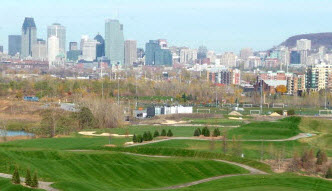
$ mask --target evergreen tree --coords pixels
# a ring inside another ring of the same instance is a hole
[[[153,139],[153,137],[150,131],[147,132],[147,137],[148,141],[152,141]]]
[[[215,129],[214,129],[213,133],[213,137],[217,137],[220,136],[221,133],[220,132],[218,128],[217,128]]]
[[[210,137],[210,132],[208,128],[206,127],[204,127],[202,131],[202,135],[204,135],[206,137]]]
[[[161,136],[166,136],[166,130],[164,128],[161,133]]]
[[[37,173],[35,172],[32,180],[31,187],[37,188],[39,184],[38,181]]]
[[[167,133],[168,138],[169,137],[172,137],[173,135],[172,131],[169,129]]]
[[[159,133],[158,130],[155,130],[154,135],[154,137],[159,137]]]
[[[32,181],[30,171],[28,168],[27,171],[25,180],[25,184],[29,186],[33,185],[32,184]]]
[[[143,138],[142,135],[138,135],[137,137],[137,141],[138,143],[142,143],[143,142]]]
[[[200,129],[198,128],[197,128],[194,133],[194,136],[198,136],[197,137],[201,135]]]
[[[147,132],[144,132],[143,137],[143,141],[148,141],[149,137],[148,139],[148,135]]]
[[[328,161],[326,153],[320,150],[317,152],[316,158],[317,157],[316,165],[317,164],[318,165],[323,165],[323,163],[326,163]]]
[[[325,177],[331,179],[332,177],[332,165],[330,165],[326,173]]]
[[[20,176],[18,171],[18,167],[16,165],[12,178],[12,182],[15,184],[20,184],[21,180],[20,182]]]
[[[133,137],[133,142],[135,143],[139,142],[137,140],[136,134],[134,134]]]

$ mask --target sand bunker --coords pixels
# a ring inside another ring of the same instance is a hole
[[[79,134],[89,136],[93,136],[106,137],[110,137],[108,136],[115,137],[131,137],[134,135],[122,135],[116,134],[104,133],[100,134],[96,134],[95,135],[96,131],[83,131],[79,132]]]

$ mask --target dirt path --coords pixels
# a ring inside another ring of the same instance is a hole
[[[52,186],[53,182],[47,182],[39,181],[39,183],[38,181],[39,185],[38,189],[43,189],[47,191],[58,191],[60,190],[51,187],[51,184]],[[11,179],[12,177],[12,175],[8,174],[0,173],[0,177],[2,178]],[[25,181],[25,178],[20,178],[22,183],[23,182]]]
[[[213,177],[208,178],[191,182],[177,185],[167,187],[151,189],[141,189],[144,190],[168,190],[177,189],[181,188],[188,187],[199,184],[208,182],[219,179],[228,177],[241,176],[247,175],[268,174],[268,173],[262,171],[246,165],[239,163],[222,160],[215,159],[211,159],[211,160],[219,162],[227,163],[233,165],[238,166],[245,169],[249,171],[249,173],[247,174],[236,174],[224,175]],[[125,152],[125,154],[131,155],[144,157],[163,158],[173,158],[170,156],[152,155],[148,155],[132,153]]]
[[[173,140],[199,140],[206,141],[210,141],[212,140],[208,138],[192,137],[171,137],[169,138],[163,139],[147,142],[140,143],[131,145],[127,145],[126,147],[131,147],[145,145],[152,144],[160,142],[168,141]],[[285,139],[267,140],[263,140],[265,142],[277,142],[290,141],[297,140],[302,138],[306,138],[311,137],[316,135],[312,133],[310,137],[307,133],[301,133],[298,135]],[[262,140],[258,139],[256,140],[238,140],[236,141],[247,142],[261,142]],[[220,139],[214,139],[214,141],[223,141]],[[233,141],[231,140],[226,140],[229,141]]]

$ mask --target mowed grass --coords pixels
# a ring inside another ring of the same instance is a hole
[[[258,140],[262,139],[266,140],[281,139],[286,139],[297,135],[301,132],[299,129],[298,125],[300,122],[301,118],[297,117],[288,117],[290,118],[285,118],[277,121],[271,122],[264,121],[260,122],[253,122],[242,126],[238,128],[231,129],[231,130],[227,132],[229,140],[233,137],[238,137],[238,139],[247,140]]]
[[[332,187],[332,181],[325,180],[317,178],[306,177],[302,176],[298,176],[290,174],[279,174],[275,175],[265,175],[247,176],[243,176],[231,177],[213,181],[185,188],[179,189],[174,190],[177,191],[214,191],[218,190],[229,191],[330,191]]]
[[[63,150],[86,149],[98,149],[103,146],[109,144],[109,137],[96,137],[80,136],[76,136],[74,137],[51,138],[42,138],[26,140],[19,140],[0,144],[0,148],[7,147],[18,147],[29,148],[48,149]],[[117,146],[122,146],[125,142],[132,141],[132,139],[130,138],[111,138],[111,144],[113,144]]]
[[[263,148],[263,159],[269,159],[273,158],[273,153],[276,151],[285,151],[285,158],[291,158],[296,151],[300,153],[305,150],[312,147],[306,143],[301,143],[297,141],[273,142],[265,142],[267,141],[261,142],[249,142],[245,141],[235,145],[239,146],[245,158],[252,159],[261,159],[261,153]],[[197,140],[168,140],[170,141],[160,142],[146,145],[138,146],[144,148],[164,148],[185,149],[201,151],[206,151],[218,153],[223,153],[223,149],[222,142],[217,140],[213,141]],[[227,153],[232,154],[233,143],[230,140],[227,144]]]
[[[37,171],[40,179],[55,182],[54,187],[64,190],[134,190],[152,188],[156,188],[174,185],[226,174],[233,174],[248,173],[248,171],[236,166],[210,160],[183,158],[156,158],[135,156],[119,153],[102,151],[80,152],[58,151],[6,149],[0,149],[0,172],[8,173],[12,173],[16,165],[19,166],[21,174],[25,174],[27,167],[33,171]]]
[[[234,120],[222,118],[208,118],[206,119],[187,119],[191,122],[189,123],[196,124],[213,125],[232,126],[236,126],[244,124],[244,122],[240,120]]]
[[[21,185],[15,185],[11,183],[11,180],[2,178],[0,178],[0,190],[3,191],[42,191],[39,189],[34,189],[25,187]]]
[[[167,133],[167,131],[170,130],[172,131],[174,137],[193,137],[195,129],[200,128],[204,128],[204,127],[184,126],[153,126],[149,125],[151,126],[129,126],[121,128],[105,129],[99,130],[95,133],[99,133],[106,132],[124,135],[127,134],[137,134],[135,135],[141,134],[141,135],[145,132],[150,131],[152,134],[157,130],[160,134],[163,129],[165,129]],[[222,131],[225,129],[227,130],[231,128],[223,127],[218,127],[219,130]],[[215,128],[216,127],[209,127],[210,131],[212,132]]]

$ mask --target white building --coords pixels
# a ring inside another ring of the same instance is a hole
[[[193,64],[197,59],[197,55],[198,51],[196,49],[182,48],[180,51],[180,63],[183,64]]]
[[[82,49],[82,56],[81,58],[87,61],[93,61],[95,60],[97,56],[96,52],[97,44],[100,43],[96,40],[88,39],[84,39]]]
[[[221,57],[221,59],[220,64],[227,67],[236,67],[237,55],[232,52],[225,52]]]
[[[137,60],[137,41],[133,40],[126,40],[125,43],[125,66],[132,66],[134,62],[138,61]]]
[[[65,55],[66,53],[66,28],[60,24],[56,23],[52,24],[54,25],[48,26],[47,32],[48,38],[52,36],[56,36],[59,40],[59,45],[60,53]]]
[[[299,39],[301,40],[297,40],[296,46],[298,51],[310,51],[311,49],[311,40],[305,39]]]
[[[52,36],[48,38],[48,59],[50,68],[54,66],[54,62],[56,61],[56,57],[60,54],[59,42],[59,38],[56,37],[56,36]]]
[[[253,50],[250,48],[243,48],[245,49],[241,49],[240,53],[240,57],[242,60],[246,60],[251,56],[253,56]]]
[[[36,44],[34,46],[33,44],[32,51],[32,55],[33,59],[38,60],[39,60],[43,61],[48,59],[47,48],[47,46],[46,41],[39,39],[38,39]]]

